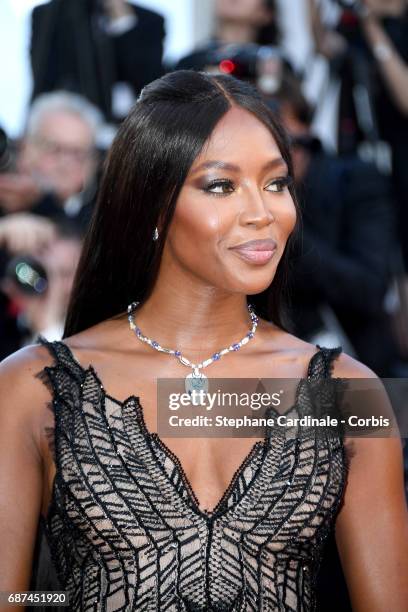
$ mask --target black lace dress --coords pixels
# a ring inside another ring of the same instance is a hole
[[[252,611],[310,611],[315,609],[315,584],[324,542],[340,506],[346,481],[347,465],[342,435],[315,436],[311,430],[280,428],[256,443],[235,474],[226,492],[212,513],[202,512],[178,460],[156,434],[147,432],[141,404],[135,395],[120,403],[106,393],[93,367],[82,368],[64,342],[45,343],[55,359],[53,366],[44,368],[42,375],[52,390],[55,419],[56,476],[47,520],[42,520],[61,587],[69,592],[69,610],[78,611]],[[307,379],[331,378],[333,360],[342,348],[329,349],[318,346],[309,364]],[[311,400],[302,387],[302,378],[297,389],[295,405],[289,410],[300,416],[311,414]]]

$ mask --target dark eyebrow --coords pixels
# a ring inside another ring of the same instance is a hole
[[[284,159],[281,156],[280,158],[276,158],[267,162],[263,167],[262,169],[265,170],[271,169],[280,168],[280,167],[287,170],[288,172],[287,164]]]
[[[192,175],[201,170],[214,168],[226,170],[234,172],[239,172],[240,168],[239,166],[218,160],[213,160],[204,162],[191,171]],[[262,170],[273,169],[277,167],[282,167],[287,169],[287,165],[284,159],[281,157],[270,160],[263,166]]]
[[[214,168],[227,170],[236,172],[240,170],[239,166],[218,160],[214,160],[210,161],[204,162],[198,166],[193,171],[192,169],[192,174],[204,169],[209,169]]]

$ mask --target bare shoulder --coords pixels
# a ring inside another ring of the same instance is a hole
[[[342,378],[378,378],[374,371],[364,364],[341,349],[336,355],[333,361],[332,376]],[[290,355],[296,355],[301,359],[308,359],[318,351],[317,345],[302,339],[286,331],[281,331],[279,335],[279,344],[282,348],[284,352]],[[339,347],[321,347],[324,348],[341,348],[340,344]],[[273,342],[272,336],[270,341]]]
[[[293,360],[299,360],[310,357],[315,353],[317,349],[315,345],[300,338],[291,333],[276,326],[272,323],[261,318],[258,328],[262,335],[262,351],[268,354],[275,353],[279,353],[284,359]]]
[[[43,402],[45,398],[49,398],[49,391],[43,380],[47,380],[43,373],[45,367],[54,365],[54,358],[51,351],[45,346],[39,343],[27,346],[17,351],[0,362],[0,398],[7,398],[7,404],[11,398],[14,404],[23,403],[27,398],[31,398],[31,404],[35,401]],[[120,339],[116,332],[116,325],[114,321],[105,321],[63,340],[68,347],[86,363],[89,357],[97,353],[104,353],[110,345],[120,345]]]
[[[39,345],[30,345],[19,350],[8,357],[0,363],[0,428],[4,436],[15,436],[16,444],[22,444],[25,439],[38,457],[42,454],[42,433],[45,428],[53,425],[53,416],[50,410],[51,393],[49,389],[41,378],[41,374],[46,366],[52,365],[52,358],[46,347]]]
[[[10,393],[23,393],[32,391],[37,386],[33,384],[37,373],[52,363],[52,358],[49,351],[42,344],[32,344],[20,349],[0,362],[0,395],[3,396],[3,391],[6,396],[10,397]]]
[[[378,378],[377,374],[370,368],[360,361],[346,353],[342,351],[334,362],[333,365],[333,376],[343,378]]]

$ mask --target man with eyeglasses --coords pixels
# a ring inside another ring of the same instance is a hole
[[[94,106],[78,95],[66,92],[56,92],[49,94],[44,94],[36,99],[30,110],[25,133],[13,172],[0,174],[0,206],[3,214],[27,211],[56,219],[66,216],[76,219],[82,225],[86,223],[89,213],[84,207],[94,186],[94,179],[97,168],[96,140],[98,131],[102,123],[102,115]]]

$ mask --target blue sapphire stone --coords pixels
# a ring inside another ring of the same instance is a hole
[[[176,357],[180,357],[181,355],[181,351],[177,350],[176,350],[174,354],[175,354]]]
[[[240,344],[236,343],[233,343],[232,346],[233,350],[236,351],[240,349]]]
[[[212,357],[215,360],[219,360],[220,358],[220,354],[218,353],[214,353]]]
[[[153,340],[152,342],[152,346],[156,348],[159,346],[158,342]]]

